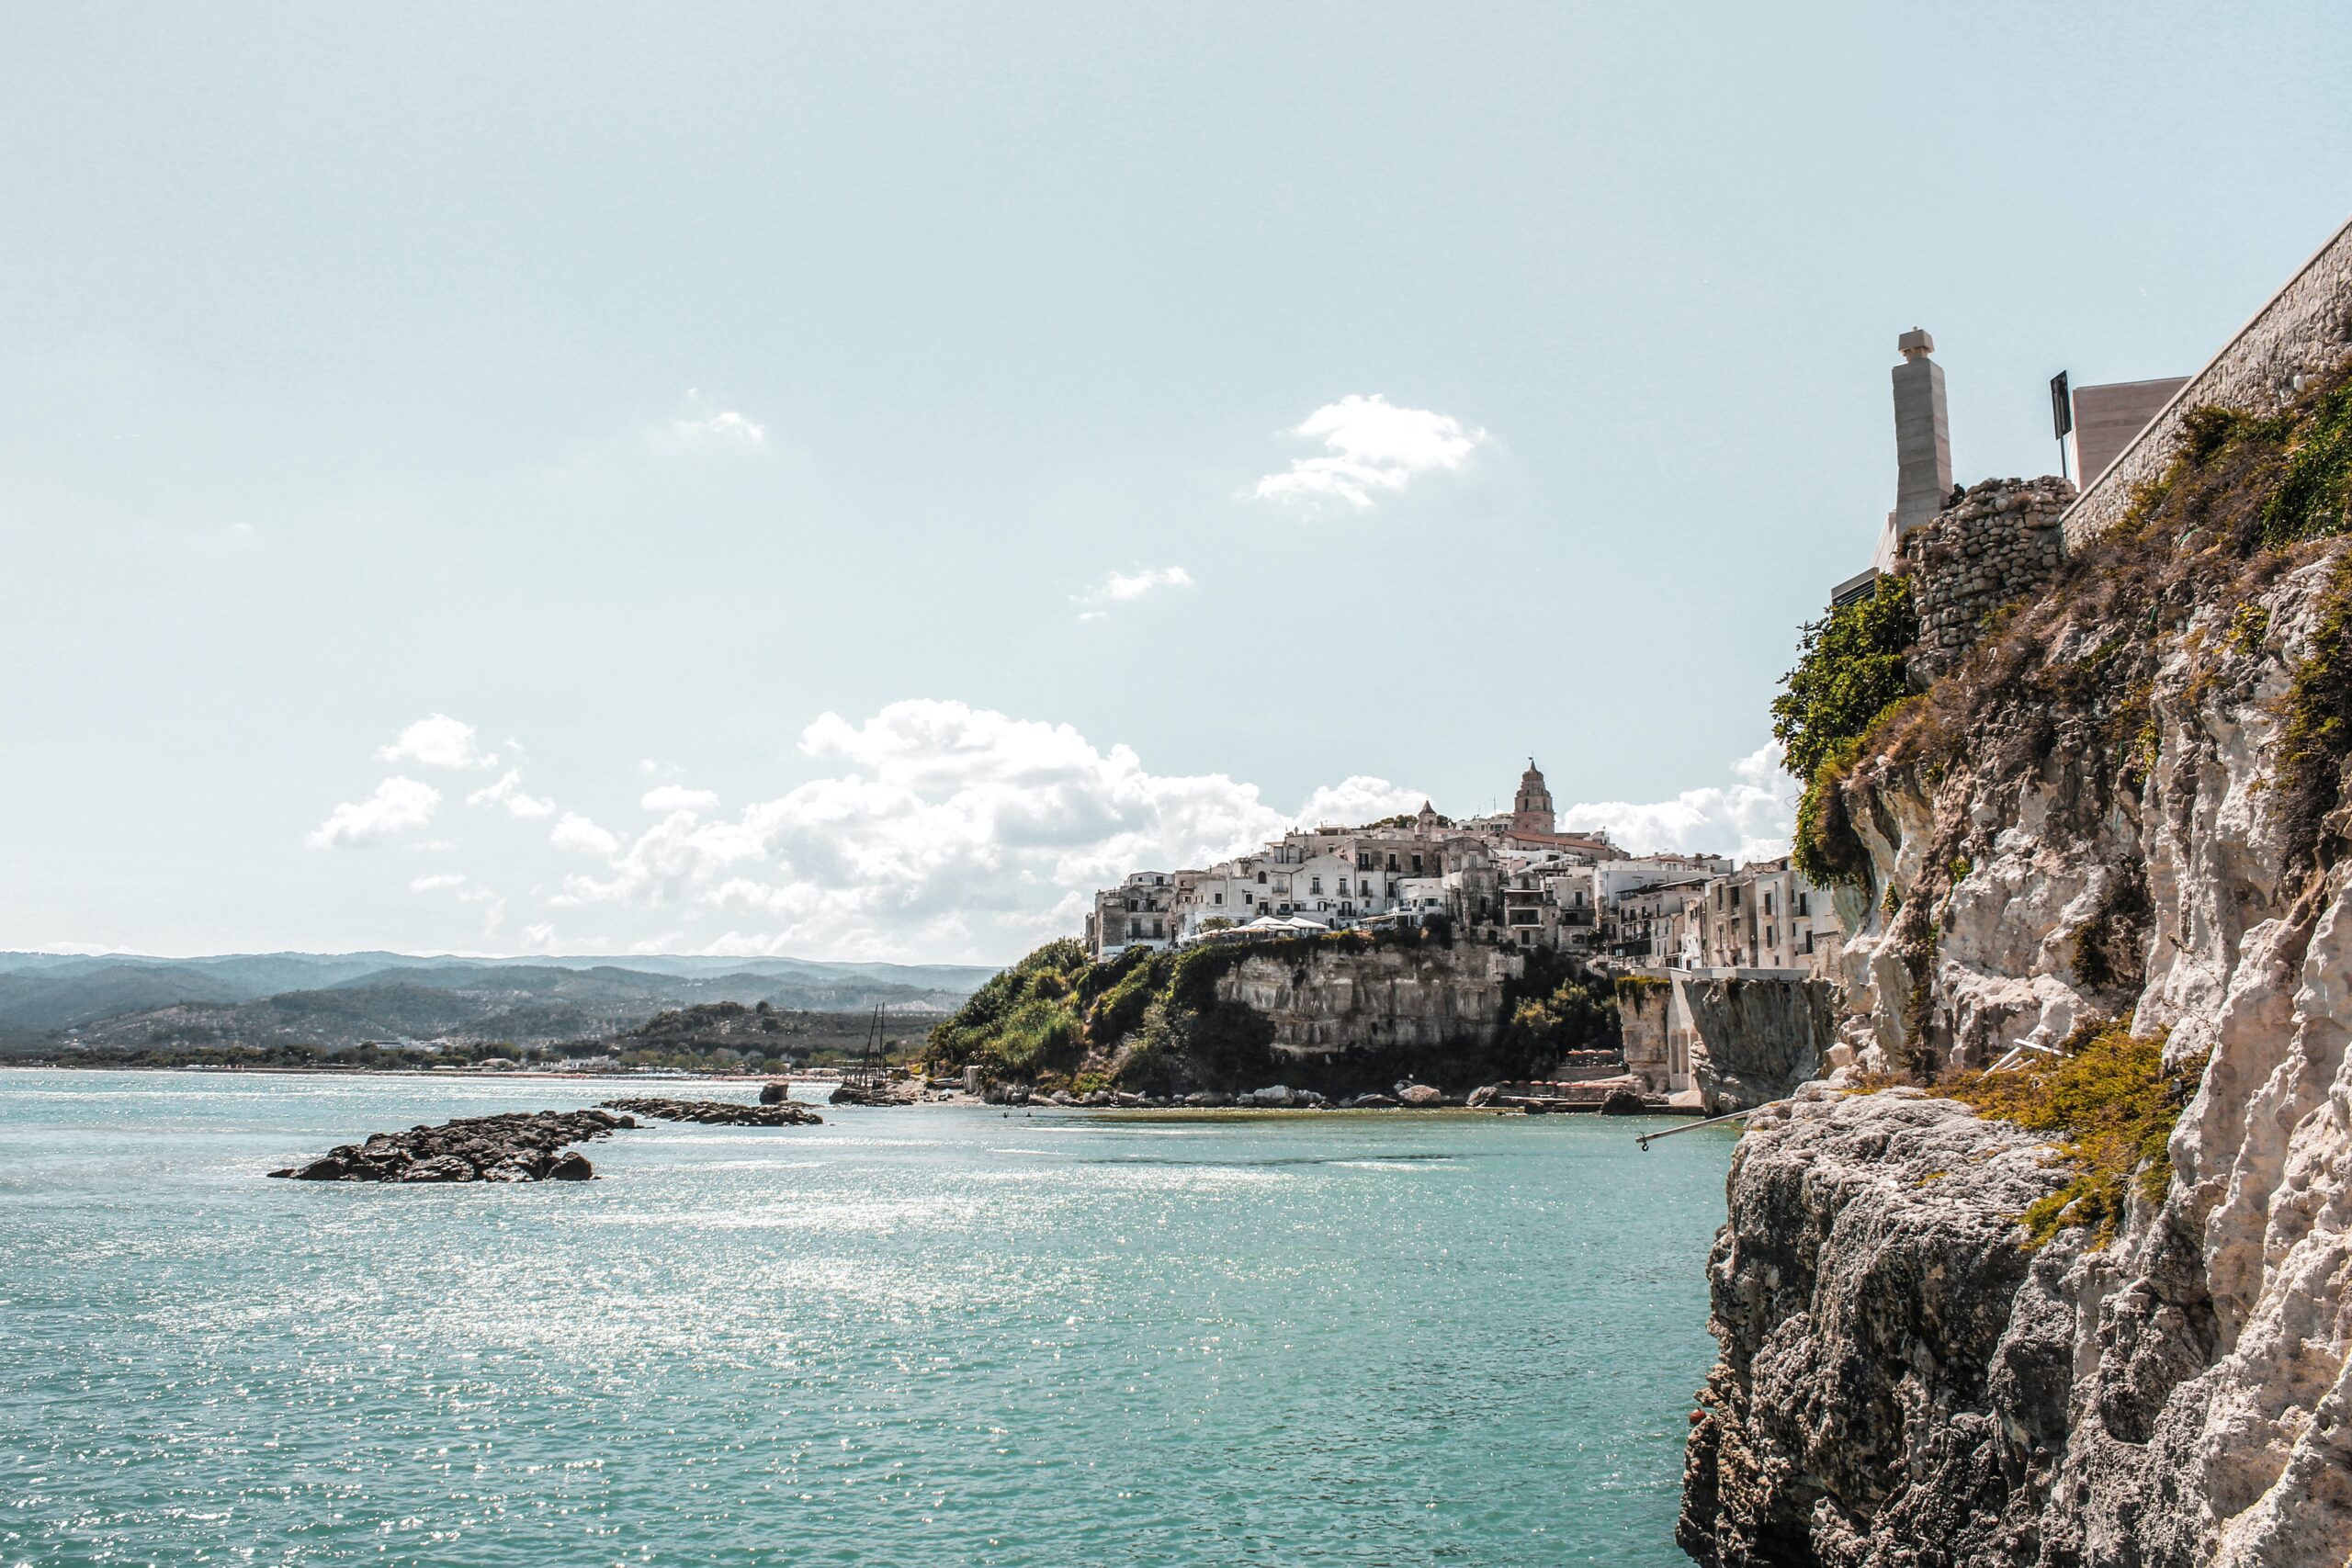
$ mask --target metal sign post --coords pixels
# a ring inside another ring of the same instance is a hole
[[[2062,476],[2072,482],[2066,441],[2074,427],[2068,372],[2061,371],[2050,382],[2054,437],[2060,446]]]

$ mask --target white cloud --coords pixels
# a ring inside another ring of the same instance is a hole
[[[423,892],[458,887],[465,883],[466,877],[458,874],[435,874],[417,876],[410,882],[411,891]]]
[[[1354,775],[1335,786],[1323,786],[1311,793],[1297,819],[1302,827],[1329,825],[1358,826],[1397,815],[1416,813],[1426,797],[1421,794],[1368,775]]]
[[[830,773],[728,818],[707,819],[681,806],[608,858],[602,872],[568,877],[553,904],[681,909],[689,920],[720,915],[735,922],[707,950],[888,955],[1000,954],[1010,945],[1079,925],[1088,893],[1135,868],[1204,865],[1279,834],[1296,819],[1263,801],[1257,787],[1221,775],[1155,775],[1127,746],[1097,747],[1069,726],[1020,719],[953,701],[910,700],[891,705],[858,725],[829,713],[805,728],[800,750]],[[1356,812],[1377,816],[1419,805],[1420,795],[1358,777],[1311,796],[1307,816]]]
[[[360,846],[423,824],[431,818],[440,800],[440,792],[433,786],[398,774],[383,780],[367,800],[339,804],[306,840],[313,847],[322,848]]]
[[[1097,592],[1100,597],[1112,601],[1125,601],[1138,598],[1158,587],[1188,587],[1193,585],[1193,581],[1186,570],[1179,565],[1154,569],[1144,569],[1133,573],[1111,572]]]
[[[760,451],[766,444],[766,429],[738,411],[724,408],[695,388],[686,393],[684,412],[655,431],[652,439],[656,449],[672,456],[716,455],[745,455]]]
[[[606,855],[614,853],[618,848],[618,840],[610,832],[585,817],[573,813],[566,813],[552,829],[548,841],[555,848],[570,852]]]
[[[531,796],[521,790],[521,773],[517,770],[509,770],[495,784],[473,792],[467,796],[466,805],[472,807],[503,803],[512,816],[526,818],[544,818],[554,813],[557,804],[550,798]]]
[[[494,934],[503,924],[506,907],[506,900],[492,889],[476,887],[459,892],[457,896],[461,902],[484,906],[482,932],[486,936]]]
[[[1371,507],[1375,492],[1400,491],[1420,474],[1460,469],[1474,450],[1489,439],[1487,432],[1434,411],[1396,407],[1380,395],[1350,394],[1314,412],[1288,434],[1322,441],[1329,455],[1295,459],[1287,471],[1261,478],[1252,492],[1258,499],[1313,505],[1338,499],[1360,509]]]
[[[480,750],[474,727],[437,712],[407,726],[394,742],[379,750],[379,758],[388,761],[409,759],[425,766],[465,770],[487,768],[496,763],[497,756]]]
[[[524,927],[519,934],[524,951],[527,953],[545,953],[556,952],[558,944],[556,930],[552,924],[543,922]]]
[[[707,810],[718,805],[719,797],[715,792],[675,785],[661,785],[648,792],[641,797],[640,805],[645,810],[659,812],[684,811],[693,812]]]
[[[1607,829],[1613,842],[1637,854],[1671,850],[1730,854],[1742,861],[1774,858],[1788,852],[1799,786],[1779,768],[1780,747],[1768,744],[1732,765],[1735,782],[1727,786],[1708,786],[1684,791],[1673,800],[1652,804],[1612,802],[1581,804],[1562,808],[1557,817],[1562,830]]]
[[[1082,623],[1107,618],[1102,605],[1136,600],[1159,588],[1191,587],[1194,581],[1182,567],[1170,566],[1162,568],[1146,568],[1134,572],[1112,571],[1103,581],[1085,592],[1072,596],[1072,602],[1082,606],[1097,606],[1081,610],[1079,618]]]

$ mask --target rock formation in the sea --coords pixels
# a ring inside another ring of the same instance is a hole
[[[733,1101],[687,1100],[662,1098],[635,1097],[605,1100],[602,1104],[606,1109],[660,1120],[685,1122],[704,1124],[767,1127],[821,1123],[822,1117],[809,1107],[786,1100],[754,1105]]]
[[[2255,323],[2160,422],[2165,451],[2118,461],[2151,482],[2118,497],[2093,491],[2054,578],[1951,637],[1939,623],[1929,682],[1818,775],[1806,831],[1842,865],[1848,1017],[1833,1056],[1851,1088],[1976,1075],[2016,1050],[2124,1037],[2157,1055],[2185,1100],[2168,1138],[2097,1201],[2055,1197],[2078,1173],[2058,1145],[1939,1098],[1823,1089],[1756,1119],[1737,1153],[1710,1282],[1721,1356],[1692,1420],[1679,1540],[1706,1564],[2064,1565],[2079,1568],[2341,1568],[2352,1551],[2352,229]]]
[[[360,1144],[341,1145],[306,1165],[270,1171],[270,1176],[301,1180],[422,1183],[484,1181],[588,1180],[594,1174],[591,1163],[570,1145],[598,1139],[638,1124],[629,1115],[599,1109],[572,1111],[518,1112],[455,1120],[437,1125],[420,1125],[401,1134],[376,1134]]]

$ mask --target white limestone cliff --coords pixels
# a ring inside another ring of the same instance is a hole
[[[2175,1177],[2160,1204],[2136,1201],[2120,1237],[2102,1249],[2076,1232],[2030,1253],[2013,1216],[2064,1179],[2046,1145],[1942,1100],[1813,1088],[1801,1103],[1759,1117],[1741,1144],[1711,1280],[1721,1357],[1693,1422],[1681,1540],[1706,1563],[2227,1565],[2231,1568],[2341,1568],[2352,1556],[2352,858],[2340,807],[2307,845],[2282,795],[2290,691],[2297,671],[2346,680],[2327,663],[2342,547],[2305,547],[2268,571],[2222,581],[2191,536],[2160,580],[2150,655],[2143,727],[2118,737],[2111,714],[2046,678],[2047,705],[1977,694],[1962,744],[1926,745],[1936,703],[1899,721],[1846,787],[1871,881],[1839,897],[1848,931],[1846,1069],[1983,1067],[2020,1041],[2054,1045],[2086,1019],[2128,1018],[2136,1034],[2165,1031],[2167,1063],[2208,1062],[2170,1140]],[[2030,629],[2040,672],[2090,669],[2114,645],[2125,600],[2089,592],[2081,576]]]

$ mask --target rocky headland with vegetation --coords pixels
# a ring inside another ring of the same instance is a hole
[[[1610,980],[1570,957],[1535,951],[1499,990],[1499,1010],[1428,1042],[1403,1043],[1358,1037],[1329,1050],[1277,1049],[1278,1016],[1237,998],[1232,981],[1246,964],[1274,965],[1304,980],[1321,966],[1385,955],[1423,967],[1430,982],[1422,990],[1442,992],[1459,955],[1442,921],[1426,928],[1372,932],[1350,931],[1241,943],[1204,943],[1171,953],[1132,948],[1110,962],[1095,964],[1075,940],[1049,942],[988,982],[930,1034],[926,1065],[943,1074],[974,1066],[1025,1097],[1113,1103],[1120,1100],[1230,1104],[1265,1089],[1283,1089],[1283,1104],[1397,1101],[1415,1087],[1458,1102],[1481,1086],[1542,1077],[1566,1055],[1615,1052],[1620,1025]]]
[[[1704,1564],[2340,1568],[2352,1546],[2352,262],[2335,261],[2337,300],[2296,328],[2297,375],[2271,374],[2255,408],[2192,407],[2113,526],[2074,542],[2047,581],[1921,653],[1905,580],[1815,624],[1777,711],[1791,762],[1804,782],[1795,855],[1812,876],[1837,886],[1846,1014],[1831,1077],[1755,1116],[1737,1149],[1709,1280],[1720,1357],[1692,1415],[1679,1540]]]

